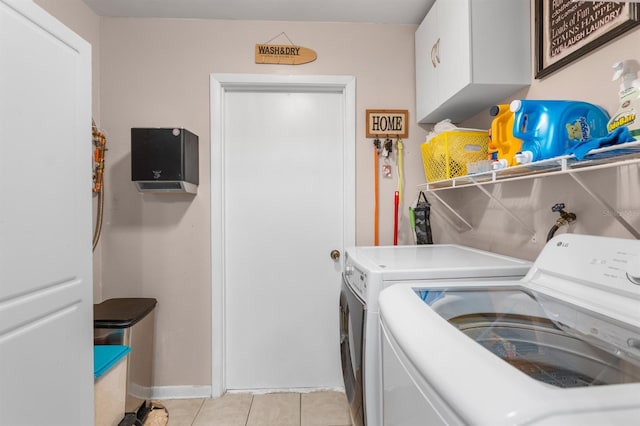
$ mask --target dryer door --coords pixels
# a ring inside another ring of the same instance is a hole
[[[363,391],[362,380],[364,320],[367,305],[354,293],[343,277],[340,298],[340,340],[341,362],[346,394],[350,407],[353,426],[362,426],[364,422]]]

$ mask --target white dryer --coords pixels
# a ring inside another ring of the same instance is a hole
[[[521,280],[510,282],[427,282],[397,285],[385,290],[379,296],[382,337],[384,421],[385,426],[446,425],[557,425],[640,425],[640,241],[565,234],[548,242],[527,275]]]
[[[350,405],[353,425],[380,426],[382,418],[382,399],[378,303],[379,292],[392,283],[431,280],[466,280],[470,279],[487,280],[513,280],[523,277],[531,266],[531,262],[457,245],[416,245],[405,246],[352,247],[346,250],[345,267],[340,298],[341,358],[346,394]]]

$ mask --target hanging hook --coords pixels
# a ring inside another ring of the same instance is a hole
[[[392,153],[393,147],[393,142],[390,138],[386,138],[384,142],[383,149],[383,156],[386,157],[390,157],[388,156]]]
[[[380,154],[382,147],[382,143],[379,138],[375,138],[373,142],[374,147],[377,153]]]

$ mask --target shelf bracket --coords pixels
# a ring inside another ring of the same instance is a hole
[[[640,233],[628,222],[619,214],[614,213],[617,212],[613,206],[612,206],[601,197],[593,191],[574,173],[568,173],[573,179],[577,183],[582,187],[584,191],[588,194],[597,202],[607,211],[612,212],[612,216],[628,231],[637,239],[640,239]]]
[[[477,184],[475,179],[471,178],[474,183],[476,183],[476,187],[487,196],[509,215],[512,218],[520,224],[531,236],[535,243],[536,235],[535,231],[530,228],[522,219],[515,214],[508,208],[499,200],[495,196],[485,189],[483,185]]]
[[[467,231],[473,229],[473,226],[466,220],[453,208],[446,202],[435,192],[430,192],[429,195],[434,197],[452,213],[459,221],[465,225]]]

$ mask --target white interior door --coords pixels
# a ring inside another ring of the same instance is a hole
[[[220,154],[221,180],[212,184],[219,184],[221,193],[220,221],[213,225],[213,240],[218,239],[222,268],[213,275],[222,274],[224,317],[224,384],[225,389],[262,389],[329,388],[342,386],[339,356],[339,333],[338,314],[341,262],[332,260],[330,253],[334,248],[342,252],[345,245],[353,243],[354,176],[353,143],[348,141],[351,127],[347,110],[353,104],[345,101],[345,90],[341,87],[292,87],[285,84],[251,90],[246,88],[225,90],[222,99]]]
[[[93,425],[93,346],[91,248],[91,152],[90,45],[33,3],[21,0],[0,0],[0,425]]]

